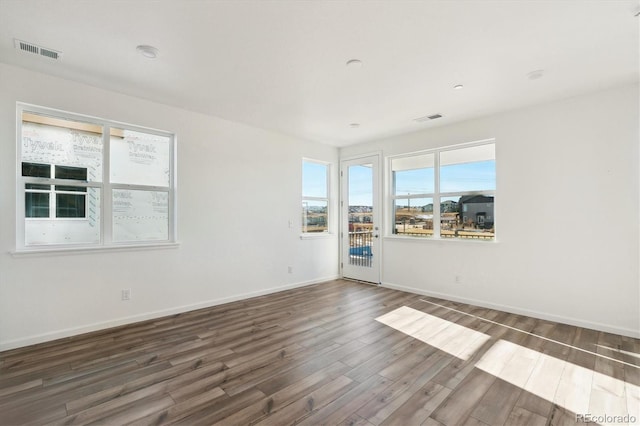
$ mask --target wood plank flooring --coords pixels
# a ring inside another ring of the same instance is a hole
[[[0,353],[0,425],[46,424],[169,425],[431,425],[576,425],[576,414],[591,414],[599,424],[625,424],[616,415],[640,422],[640,340],[342,280],[316,285]]]

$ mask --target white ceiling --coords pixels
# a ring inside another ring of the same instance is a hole
[[[507,0],[376,1],[276,0],[219,1],[169,0],[0,0],[0,61],[127,94],[308,139],[341,146],[445,124],[613,86],[637,82],[639,78],[639,1]],[[63,52],[60,62],[20,51],[14,48],[14,37]],[[150,60],[136,54],[136,45],[149,44],[159,48],[159,58]],[[418,123],[413,119],[436,113],[444,115],[440,120]],[[544,77],[530,81],[526,74],[537,69],[545,69]],[[355,57],[363,62],[362,68],[347,68],[345,63]],[[453,90],[455,84],[464,84],[464,90]],[[360,128],[350,128],[350,123],[360,123]]]

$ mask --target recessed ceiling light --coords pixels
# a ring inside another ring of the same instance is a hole
[[[143,56],[150,59],[154,59],[157,58],[159,51],[158,49],[152,46],[148,45],[138,45],[136,48],[137,52]]]
[[[350,122],[349,127],[354,129],[356,128],[359,128],[360,126],[360,124],[358,123],[351,123]]]
[[[361,68],[363,64],[361,60],[357,59],[351,59],[346,62],[346,66],[350,68]]]
[[[544,73],[544,70],[540,69],[541,70],[536,70],[532,71],[527,74],[527,78],[531,80],[535,80],[540,78],[543,77]]]
[[[453,88],[453,89],[458,90],[460,90],[464,88],[465,87],[461,84],[456,84],[458,85],[454,85]]]

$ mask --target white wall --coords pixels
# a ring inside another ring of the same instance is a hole
[[[453,241],[409,241],[392,237],[385,237],[383,247],[383,284],[416,292],[633,336],[640,337],[639,215],[639,94],[638,85],[618,88],[462,123],[342,149],[341,158],[378,150],[386,156],[412,151],[492,138],[496,139],[497,175],[496,226],[498,241],[494,243]],[[462,276],[462,283],[455,284],[455,275]]]
[[[0,350],[7,349],[110,326],[163,315],[300,285],[338,277],[338,246],[336,237],[300,240],[301,157],[338,163],[338,149],[143,100],[0,64]],[[10,252],[15,249],[15,211],[16,105],[18,101],[174,132],[178,143],[178,226],[179,248],[74,254],[13,256]],[[131,288],[133,300],[125,302],[120,300],[123,288]],[[333,170],[333,194],[337,196],[337,165]],[[338,222],[334,215],[332,224],[336,230]]]

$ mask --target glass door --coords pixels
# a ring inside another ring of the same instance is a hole
[[[379,156],[375,155],[357,159],[343,161],[341,165],[342,195],[341,206],[342,212],[342,230],[341,234],[342,256],[341,264],[343,277],[379,284],[380,280],[380,224],[378,208],[379,192]]]

